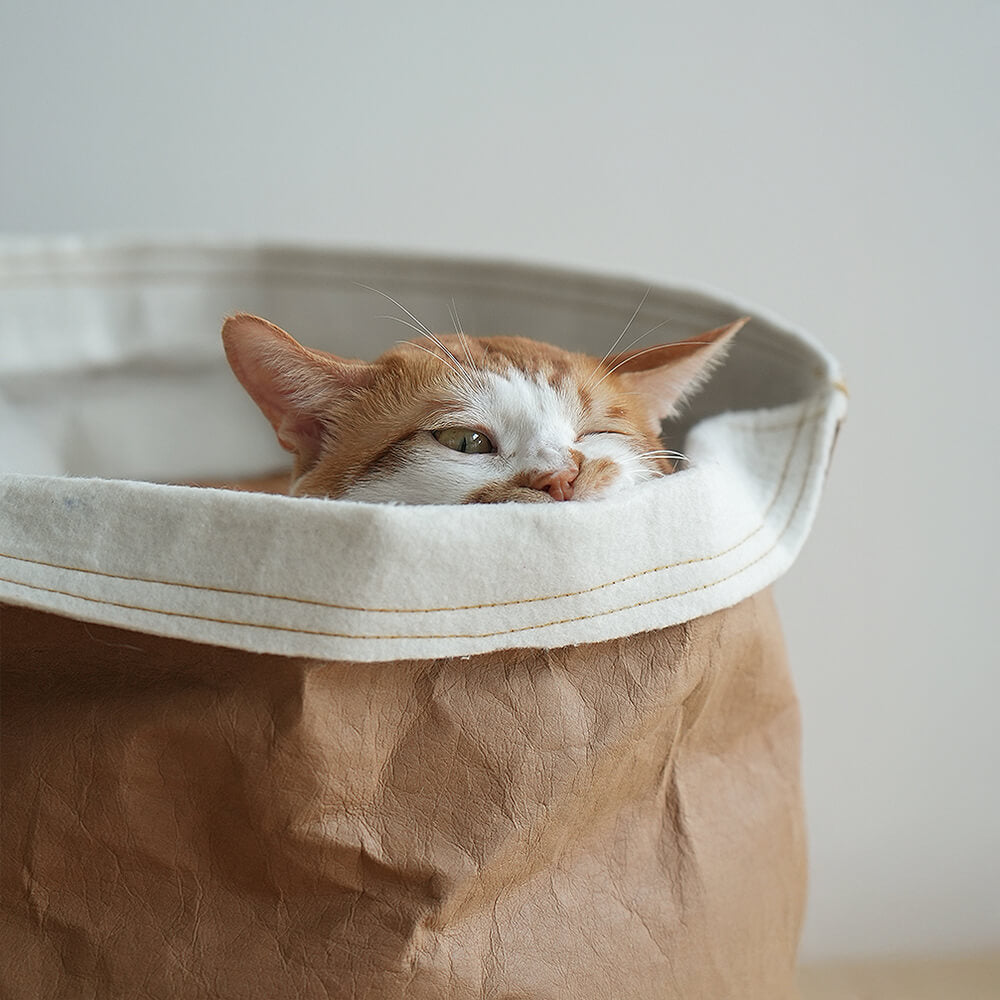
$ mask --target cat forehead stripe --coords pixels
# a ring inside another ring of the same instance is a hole
[[[555,387],[544,372],[525,372],[512,367],[506,374],[489,373],[487,378],[499,404],[511,408],[519,408],[543,420],[549,417],[575,415],[580,408],[579,397],[572,388],[561,383]]]

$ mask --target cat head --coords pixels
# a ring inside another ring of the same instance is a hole
[[[672,415],[722,357],[745,318],[684,341],[599,359],[519,337],[472,338],[447,335],[399,344],[369,363],[305,348],[279,328],[259,318],[241,313],[226,320],[221,336],[234,373],[274,427],[280,444],[294,455],[291,495],[416,504],[599,499],[674,471],[659,438],[661,421]]]

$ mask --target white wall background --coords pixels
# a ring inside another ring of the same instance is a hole
[[[961,950],[1000,944],[1000,800],[998,608],[998,349],[1000,10],[998,0],[709,3],[517,3],[284,1],[48,4],[6,0],[0,10],[0,227],[7,233],[210,233],[484,254],[591,267],[649,278],[693,277],[763,304],[814,331],[845,364],[853,400],[814,538],[779,592],[804,708],[813,892],[803,951],[806,956]]]

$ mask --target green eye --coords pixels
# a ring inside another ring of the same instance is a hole
[[[463,427],[453,427],[434,431],[433,435],[441,444],[450,449],[460,452],[481,454],[494,452],[495,448],[492,442],[486,435],[471,428]]]

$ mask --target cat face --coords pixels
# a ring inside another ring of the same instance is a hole
[[[517,337],[474,338],[443,336],[399,344],[369,364],[303,348],[285,332],[256,317],[241,314],[226,321],[222,336],[233,371],[273,425],[282,445],[295,455],[292,495],[413,504],[442,503],[548,502],[601,499],[674,471],[659,439],[660,424],[717,361],[744,320],[683,342],[601,359]]]

